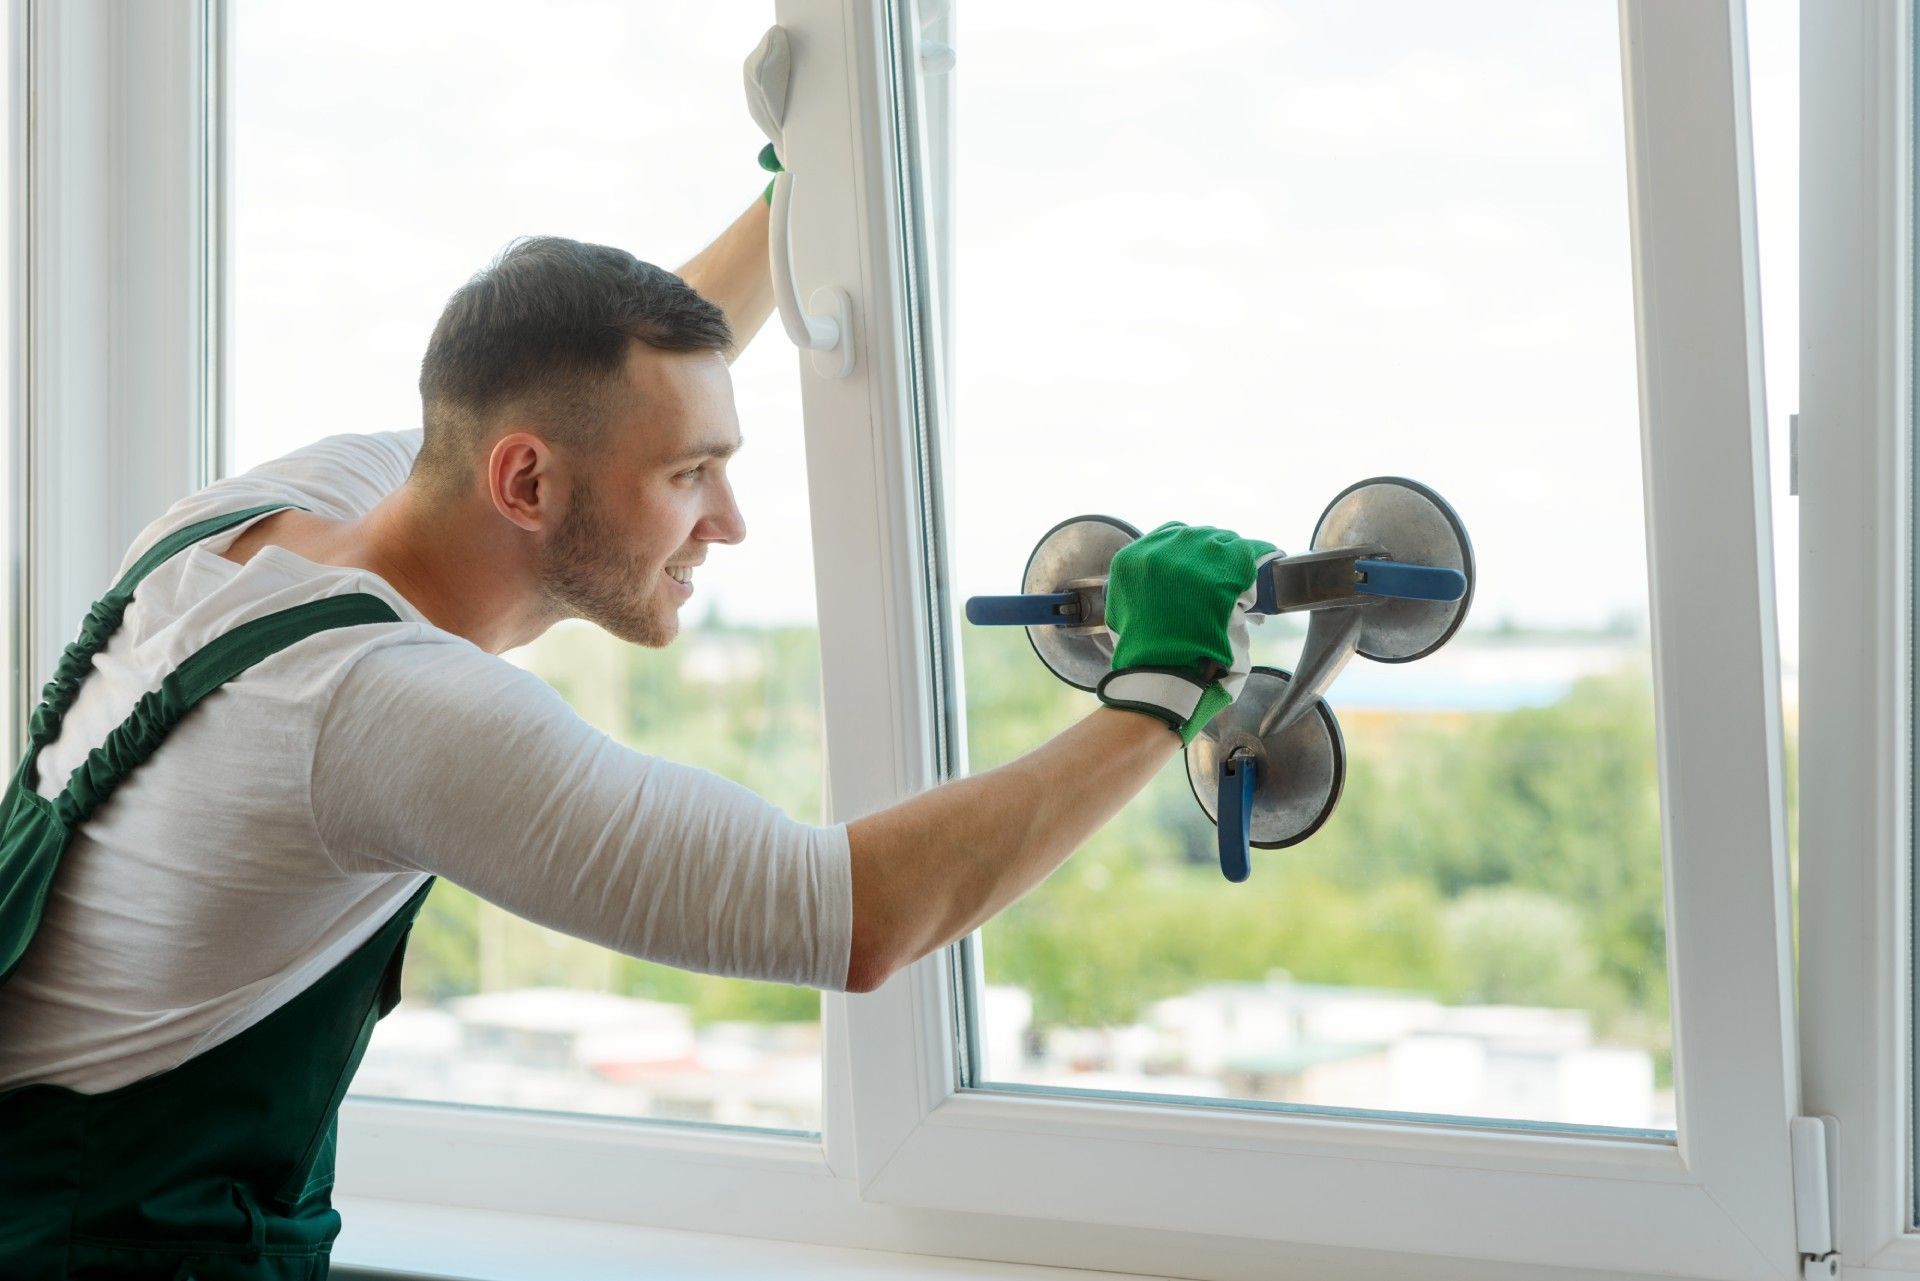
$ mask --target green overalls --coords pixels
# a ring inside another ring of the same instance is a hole
[[[300,995],[246,1031],[174,1068],[98,1095],[37,1083],[0,1093],[0,1278],[45,1281],[140,1277],[164,1281],[323,1278],[340,1218],[330,1205],[337,1110],[378,1019],[395,1005],[405,940],[430,881],[362,946]],[[12,974],[32,939],[62,855],[76,830],[200,699],[254,664],[322,630],[400,620],[388,603],[365,593],[315,600],[242,624],[189,657],[75,770],[63,792],[49,802],[35,791],[37,752],[54,739],[95,657],[118,627],[137,585],[152,569],[184,548],[284,504],[216,516],[166,537],[90,610],[78,640],[66,649],[31,721],[31,740],[0,807],[0,984]]]

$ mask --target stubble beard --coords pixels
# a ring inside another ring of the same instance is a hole
[[[614,531],[601,508],[593,487],[585,486],[560,528],[542,550],[539,570],[544,593],[569,617],[585,618],[621,640],[644,647],[661,648],[672,642],[678,631],[677,611],[656,605],[659,571],[637,557],[617,551]]]

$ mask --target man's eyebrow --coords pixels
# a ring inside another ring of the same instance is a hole
[[[744,445],[744,435],[730,442],[710,442],[696,446],[667,460],[666,466],[675,466],[705,458],[727,459]]]

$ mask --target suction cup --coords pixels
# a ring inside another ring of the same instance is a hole
[[[1402,477],[1380,477],[1353,484],[1334,499],[1318,521],[1312,540],[1313,550],[1373,544],[1383,549],[1389,561],[1459,570],[1467,578],[1466,594],[1454,602],[1381,598],[1366,608],[1356,651],[1371,660],[1392,663],[1410,662],[1432,653],[1448,641],[1463,621],[1471,603],[1475,578],[1473,553],[1465,528],[1449,504],[1430,488]]]
[[[1254,788],[1244,827],[1247,845],[1265,849],[1283,848],[1305,841],[1324,824],[1338,803],[1344,783],[1345,761],[1344,744],[1335,716],[1323,700],[1316,700],[1313,712],[1263,739],[1257,731],[1268,711],[1279,703],[1293,677],[1282,669],[1256,665],[1237,699],[1210,722],[1185,750],[1190,787],[1209,820],[1220,825],[1221,765],[1238,751],[1252,757],[1256,770]],[[1222,867],[1230,880],[1245,880],[1245,851],[1227,849],[1231,841],[1222,844]]]
[[[1030,558],[1023,576],[1022,593],[1034,595],[1080,590],[1099,607],[1095,620],[1079,626],[1029,626],[1026,631],[1035,653],[1054,675],[1073,687],[1091,692],[1111,668],[1114,640],[1104,621],[1105,586],[1111,562],[1120,549],[1142,536],[1135,527],[1114,517],[1091,515],[1071,518],[1058,524],[1041,539]]]

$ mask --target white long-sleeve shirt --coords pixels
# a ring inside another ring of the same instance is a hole
[[[161,679],[202,646],[247,620],[322,597],[365,591],[390,602],[402,621],[322,632],[252,667],[200,703],[76,834],[54,881],[41,925],[14,976],[0,987],[0,1088],[41,1081],[97,1093],[164,1071],[238,1034],[303,991],[385,923],[430,873],[444,877],[528,919],[639,957],[700,971],[844,991],[851,943],[851,870],[845,825],[803,825],[747,789],[706,771],[633,752],[586,724],[540,679],[431,624],[380,576],[313,562],[269,544],[240,566],[220,556],[238,528],[177,555],[147,577],[40,763],[40,791],[49,797]],[[286,501],[334,519],[358,518],[404,481],[420,438],[413,432],[333,437],[184,499],[140,535],[122,570],[166,534],[210,515]]]

